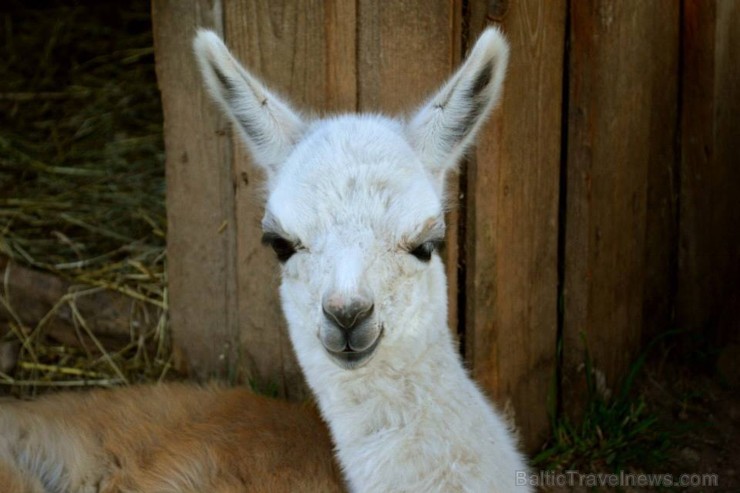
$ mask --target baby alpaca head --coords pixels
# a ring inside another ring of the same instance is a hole
[[[263,221],[264,242],[272,247],[282,265],[281,299],[294,346],[303,367],[339,372],[382,364],[397,367],[415,359],[443,337],[447,337],[445,276],[438,249],[444,237],[445,179],[467,149],[500,95],[508,56],[508,46],[499,31],[489,28],[480,38],[464,64],[434,96],[407,121],[374,115],[348,115],[315,120],[306,120],[243,68],[214,33],[201,30],[194,41],[196,57],[210,93],[229,117],[267,177],[267,199]]]

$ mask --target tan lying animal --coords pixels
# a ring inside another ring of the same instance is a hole
[[[303,404],[295,404],[256,395],[245,389],[201,388],[180,383],[156,386],[48,396],[35,402],[0,402],[0,491],[7,493],[68,492],[190,492],[194,493],[259,492],[343,492],[339,470],[334,463],[328,430],[313,407]]]

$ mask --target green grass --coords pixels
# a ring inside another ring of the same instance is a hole
[[[649,352],[665,335],[651,343],[631,366],[618,391],[613,396],[606,396],[599,388],[588,351],[584,356],[584,370],[587,399],[581,419],[577,423],[564,414],[557,415],[551,412],[552,436],[544,449],[532,459],[533,465],[539,469],[617,472],[624,470],[659,470],[664,465],[675,445],[680,432],[675,426],[664,423],[634,386],[637,378],[643,371]]]

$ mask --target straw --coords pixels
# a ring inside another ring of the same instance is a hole
[[[0,253],[21,264],[61,276],[75,285],[34,328],[23,326],[23,314],[9,302],[8,282],[0,296],[0,303],[11,315],[4,341],[19,342],[18,362],[10,374],[0,373],[0,384],[17,394],[35,393],[41,387],[105,386],[161,380],[171,372],[166,279],[164,176],[161,108],[156,84],[148,2],[49,2],[33,9],[18,0],[6,2],[0,11],[0,55],[4,61],[0,66]],[[134,312],[129,344],[115,350],[105,347],[96,330],[77,309],[77,301],[102,290],[120,293],[132,299]],[[47,335],[47,324],[63,306],[70,308],[80,344],[66,348]],[[141,306],[155,307],[156,316],[152,317]]]

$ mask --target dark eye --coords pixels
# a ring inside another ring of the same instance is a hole
[[[421,261],[427,262],[431,259],[432,253],[440,247],[442,243],[442,240],[430,240],[432,241],[427,241],[420,244],[410,251],[411,254]]]
[[[286,262],[296,251],[296,246],[290,241],[274,233],[265,233],[262,238],[262,243],[271,247],[274,251],[279,261],[282,263]]]

